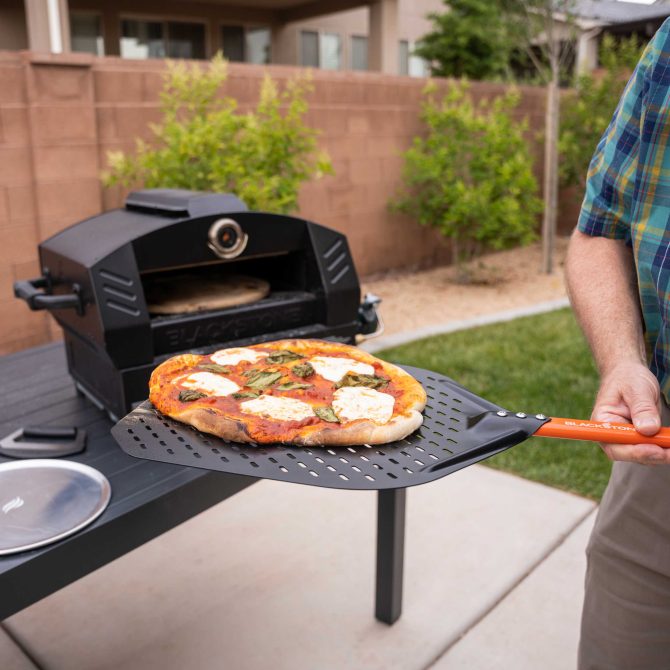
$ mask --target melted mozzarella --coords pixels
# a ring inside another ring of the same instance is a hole
[[[197,372],[178,379],[180,385],[186,388],[198,390],[214,396],[227,396],[240,390],[240,387],[234,382],[220,375],[209,372]]]
[[[227,349],[220,350],[211,355],[211,359],[218,365],[235,365],[243,361],[254,363],[268,354],[248,348],[229,348]]]
[[[240,406],[243,412],[254,414],[267,418],[286,421],[300,421],[315,415],[310,405],[294,398],[265,395],[261,395],[260,397],[242,402]]]
[[[374,366],[349,358],[319,356],[315,356],[309,360],[316,373],[328,380],[332,382],[338,382],[349,372],[360,374],[374,375]]]
[[[365,387],[343,387],[334,392],[332,406],[337,416],[342,420],[352,421],[358,419],[369,419],[379,424],[387,423],[392,417],[395,399],[389,394]]]

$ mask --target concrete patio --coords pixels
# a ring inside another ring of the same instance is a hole
[[[152,670],[272,669],[482,669],[501,668],[558,670],[574,667],[584,566],[583,552],[594,515],[594,502],[478,465],[430,484],[408,490],[404,609],[401,619],[391,628],[373,618],[375,495],[367,492],[344,492],[263,481],[5,621],[0,636],[0,666],[3,670],[48,669],[86,670],[111,668]]]

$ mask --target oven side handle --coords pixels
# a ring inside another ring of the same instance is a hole
[[[83,314],[83,304],[80,292],[80,286],[76,283],[72,285],[72,293],[66,294],[52,294],[50,276],[44,276],[34,279],[15,281],[13,287],[15,297],[19,298],[25,301],[31,310],[52,310],[74,308],[78,314]]]

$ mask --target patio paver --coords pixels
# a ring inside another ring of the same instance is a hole
[[[595,518],[594,511],[553,553],[477,625],[459,640],[430,670],[492,670],[513,668],[517,670],[563,670],[576,667],[584,576],[586,565],[585,550]]]
[[[276,669],[425,669],[500,601],[595,508],[591,501],[477,465],[439,481],[408,490],[404,612],[402,618],[390,628],[373,619],[375,496],[367,492],[337,491],[263,481],[7,620],[6,625],[44,668],[74,670],[114,668],[152,670],[233,668],[237,670]]]

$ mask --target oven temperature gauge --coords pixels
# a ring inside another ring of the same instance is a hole
[[[214,222],[210,227],[208,233],[208,247],[219,257],[223,259],[231,259],[240,255],[246,247],[248,240],[248,235],[244,233],[239,224],[235,221],[229,218],[222,218]]]

